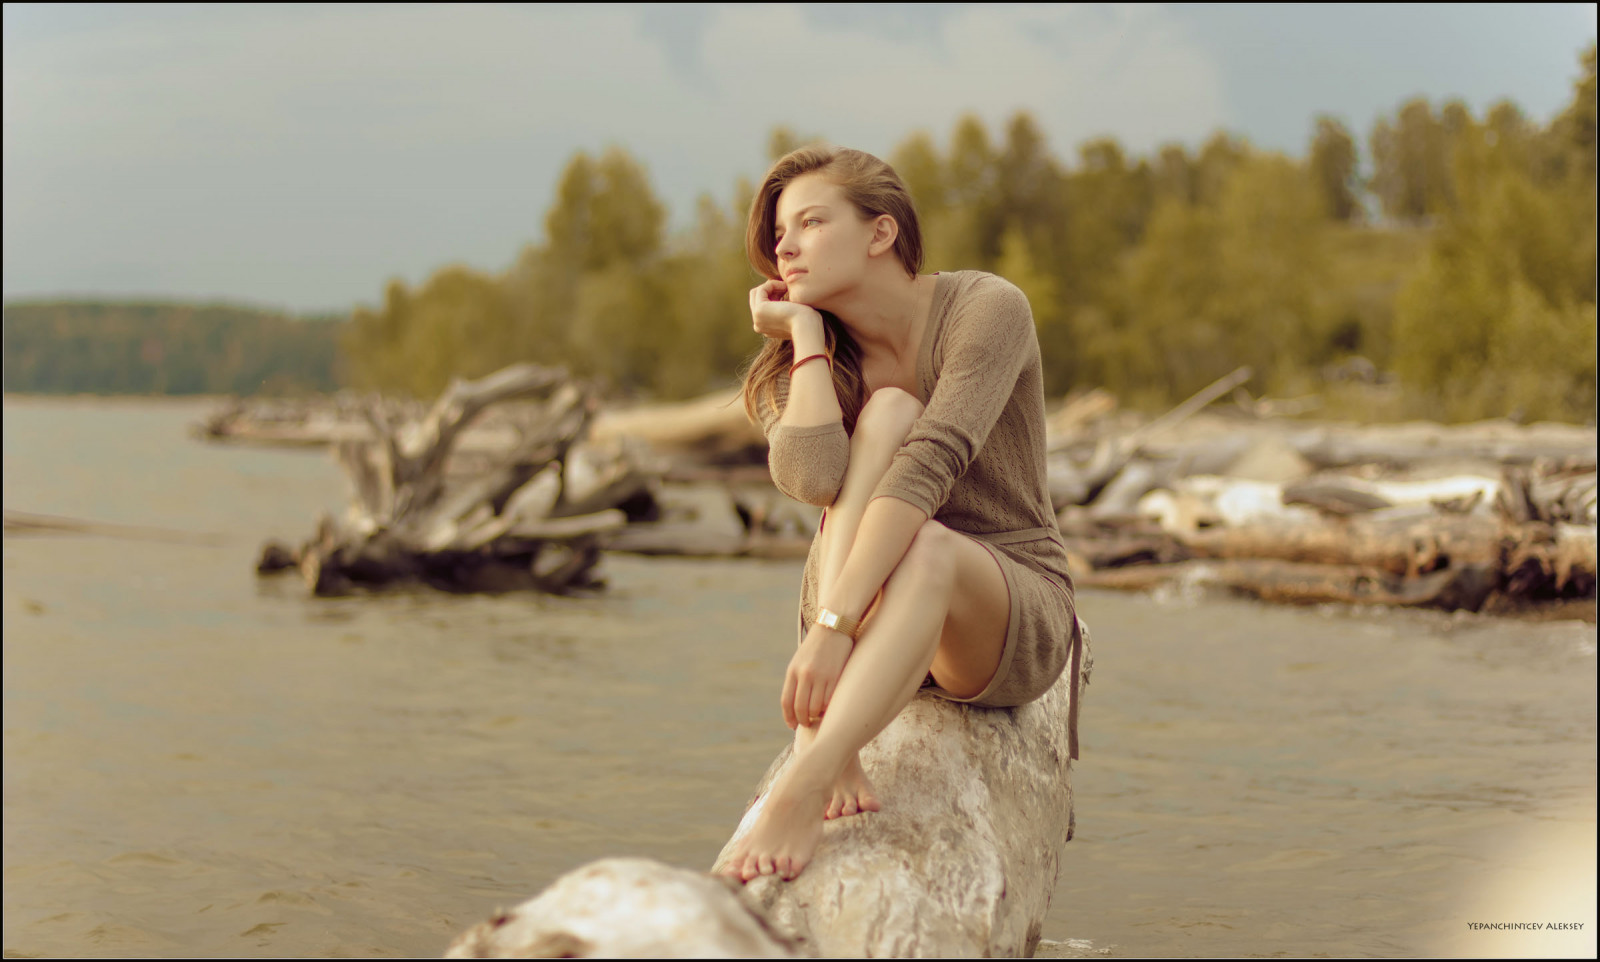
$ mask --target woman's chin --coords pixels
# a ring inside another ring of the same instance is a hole
[[[817,300],[826,298],[826,292],[806,283],[804,278],[799,278],[796,282],[789,284],[785,298],[791,302],[805,305],[818,310],[825,310],[826,308],[819,305]]]

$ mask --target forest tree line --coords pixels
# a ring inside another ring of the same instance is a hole
[[[929,271],[973,268],[997,272],[1025,289],[1033,306],[1050,393],[1099,385],[1142,407],[1169,404],[1244,363],[1255,367],[1255,390],[1286,397],[1325,391],[1329,366],[1370,372],[1397,385],[1399,401],[1374,414],[1459,420],[1498,416],[1591,421],[1595,402],[1595,49],[1589,47],[1568,108],[1543,127],[1504,100],[1476,118],[1464,104],[1412,100],[1376,122],[1366,139],[1371,175],[1360,177],[1357,140],[1337,118],[1318,116],[1303,160],[1256,148],[1222,132],[1192,152],[1176,144],[1133,158],[1112,138],[1083,143],[1071,164],[1052,154],[1033,118],[1018,112],[997,135],[972,116],[961,118],[942,147],[926,131],[909,136],[887,157],[909,185],[925,229]],[[702,196],[692,230],[670,237],[644,167],[619,148],[596,157],[580,151],[567,165],[546,218],[544,243],[527,247],[504,275],[451,266],[416,289],[391,282],[380,307],[355,311],[344,347],[357,385],[432,395],[454,375],[476,376],[516,358],[563,364],[630,394],[681,398],[727,384],[757,344],[747,317],[747,290],[757,282],[742,253],[745,217],[753,185],[741,181],[727,206]],[[771,136],[773,158],[811,139],[780,129]]]
[[[276,312],[234,306],[169,303],[111,303],[76,301],[40,301],[6,304],[4,316],[4,385],[7,392],[89,394],[251,395],[331,392],[341,387],[339,341],[344,326],[333,319],[299,319]]]

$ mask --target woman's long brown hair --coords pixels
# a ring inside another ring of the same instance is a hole
[[[746,237],[746,255],[757,272],[770,279],[780,279],[775,257],[775,211],[778,197],[787,185],[801,175],[819,171],[844,190],[846,197],[866,220],[885,214],[893,217],[899,228],[893,251],[910,276],[915,277],[923,266],[923,248],[919,224],[908,190],[891,166],[874,156],[858,150],[807,145],[780,158],[767,173],[751,204]],[[836,316],[823,311],[825,347],[833,359],[832,376],[846,431],[852,431],[866,399],[859,347]],[[768,339],[747,367],[743,380],[743,400],[749,419],[759,423],[759,404],[764,403],[777,412],[777,378],[788,371],[795,358],[792,340]]]

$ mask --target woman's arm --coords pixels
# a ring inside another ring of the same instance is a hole
[[[788,395],[779,424],[788,427],[812,427],[842,423],[842,414],[832,382],[830,362],[818,358],[803,364],[793,371],[789,379]],[[808,316],[797,317],[792,325],[795,361],[815,354],[826,354],[822,317],[818,312],[807,308]]]
[[[891,573],[900,562],[927,516],[922,510],[891,496],[873,499],[865,509],[844,568],[834,584],[825,588],[818,601],[822,607],[859,621]],[[843,633],[814,624],[791,660],[779,701],[788,728],[815,723],[827,708],[854,646]]]
[[[751,290],[749,296],[754,330],[768,338],[792,340],[795,362],[819,353],[826,356],[824,322],[820,312],[806,305],[785,300],[787,286],[782,280],[770,280]],[[788,390],[779,424],[789,427],[814,427],[842,421],[842,415],[832,383],[830,362],[819,358],[805,363],[792,370],[788,379]]]
[[[890,574],[901,561],[920,527],[930,517],[923,510],[899,498],[887,496],[872,499],[864,511],[854,540],[839,575],[817,599],[819,605],[847,617],[859,619],[885,584]]]
[[[826,507],[836,500],[849,459],[849,443],[827,361],[819,358],[779,374],[776,385],[777,412],[771,412],[764,400],[758,402],[769,447],[768,462],[773,482],[783,494],[800,502]],[[750,298],[754,329],[766,337],[791,340],[796,360],[825,352],[824,322],[819,312],[805,305],[772,299],[786,290],[781,281],[769,281],[751,291]]]

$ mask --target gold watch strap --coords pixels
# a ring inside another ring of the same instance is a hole
[[[848,618],[826,608],[820,608],[815,624],[838,631],[844,634],[853,641],[857,639],[861,628],[861,620]]]

